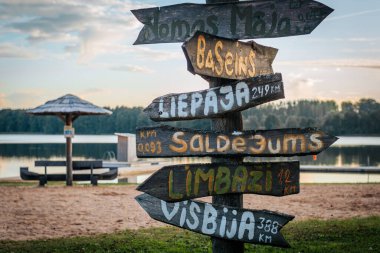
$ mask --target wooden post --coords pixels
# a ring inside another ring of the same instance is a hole
[[[73,182],[73,177],[72,170],[73,172],[72,163],[72,142],[71,137],[66,137],[66,185],[68,186],[72,186]],[[65,125],[71,127],[72,125],[72,115],[68,114],[65,118]]]
[[[212,119],[212,130],[219,131],[239,131],[243,130],[242,116],[240,112],[235,112],[221,118]],[[213,253],[244,253],[244,244],[243,242],[227,240],[212,237],[212,247]],[[212,197],[212,204],[232,206],[231,207],[243,208],[243,194],[226,194],[224,195],[218,195]],[[221,163],[225,162],[234,163],[241,163],[243,160],[243,158],[213,158],[212,161],[214,163]],[[209,83],[210,88],[218,87],[223,85],[222,79],[218,79],[214,78]],[[215,3],[230,2],[239,2],[239,0],[206,0],[207,4]]]

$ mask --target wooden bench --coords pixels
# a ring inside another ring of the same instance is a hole
[[[99,180],[112,180],[117,178],[118,171],[118,167],[105,167],[102,160],[94,160],[92,161],[73,161],[73,171],[86,170],[90,170],[90,174],[73,174],[73,181],[90,181],[93,186],[97,185]],[[44,167],[44,174],[41,174],[29,171],[29,167],[20,167],[20,177],[24,180],[38,180],[40,186],[44,186],[48,181],[66,181],[66,174],[48,174],[47,169],[49,167],[66,167],[66,161],[35,161],[35,167]],[[107,172],[95,174],[94,171],[96,169],[109,169],[109,171]]]

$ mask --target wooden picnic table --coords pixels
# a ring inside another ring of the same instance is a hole
[[[73,171],[88,170],[91,172],[87,173],[79,173],[73,174],[73,181],[90,181],[92,185],[97,185],[98,180],[112,180],[117,178],[118,172],[118,167],[115,165],[110,166],[105,164],[102,160],[87,160],[83,161],[73,161]],[[48,167],[66,167],[66,161],[57,161],[43,160],[35,161],[35,167],[44,167],[44,173],[42,174],[34,172],[29,171],[29,167],[20,167],[20,177],[24,180],[39,180],[39,186],[43,186],[49,181],[66,181],[66,174],[48,173]],[[97,169],[109,169],[109,171],[101,173],[93,173]]]

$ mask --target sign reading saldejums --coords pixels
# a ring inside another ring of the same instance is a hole
[[[278,37],[309,34],[334,10],[329,7],[316,1],[310,0],[262,0],[260,1],[252,1],[232,3],[210,4],[193,4],[189,3],[144,9],[132,10],[132,12],[135,16],[144,26],[140,32],[135,44],[169,43],[174,42],[183,42],[196,31],[200,31],[226,38],[235,39],[246,39]]]
[[[145,181],[138,186],[137,190],[142,191],[158,198],[169,202],[185,200],[207,196],[234,193],[248,193],[275,196],[282,196],[299,193],[299,162],[272,162],[250,163],[235,164],[229,163],[196,164],[176,165],[166,166],[157,171]]]
[[[175,157],[208,156],[246,156],[269,157],[281,156],[310,155],[318,154],[327,148],[339,138],[328,135],[321,131],[313,128],[299,129],[294,128],[286,129],[263,130],[236,132],[229,133],[225,132],[205,131],[189,129],[183,129],[166,126],[159,126],[157,127],[148,127],[136,129],[136,140],[137,156],[141,158],[158,157]]]
[[[247,109],[261,104],[279,99],[284,98],[284,90],[281,73],[259,76],[244,80],[232,82],[223,86],[205,90],[186,93],[174,94],[170,94],[156,98],[144,111],[152,120],[157,121],[189,120],[194,119],[219,117],[227,113],[235,112]]]
[[[143,194],[136,197],[136,200],[151,217],[156,220],[195,232],[220,238],[258,244],[271,245],[281,247],[290,247],[284,238],[280,231],[286,224],[294,218],[294,216],[280,213],[263,210],[257,210],[241,209],[232,207],[215,205],[198,201],[186,201],[173,203],[169,203],[154,197],[147,194]]]

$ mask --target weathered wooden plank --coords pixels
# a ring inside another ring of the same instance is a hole
[[[137,156],[141,158],[156,157],[176,157],[209,156],[219,157],[228,156],[252,156],[265,157],[305,155],[313,155],[319,153],[327,148],[339,138],[328,135],[318,129],[312,128],[299,129],[293,128],[285,129],[263,130],[236,132],[226,132],[204,131],[189,129],[183,129],[166,126],[160,126],[158,127],[149,127],[136,129],[137,133],[136,140]]]
[[[272,162],[254,163],[232,164],[224,163],[176,165],[164,167],[157,171],[143,183],[138,186],[137,190],[141,191],[168,202],[179,201],[208,196],[233,193],[251,193],[263,195],[278,196],[284,196],[299,193],[299,162]]]
[[[132,12],[135,16],[144,26],[139,34],[135,44],[167,43],[176,42],[183,42],[197,30],[205,32],[225,38],[236,39],[246,39],[278,37],[309,34],[334,10],[329,7],[316,1],[310,0],[261,0],[259,1],[247,1],[236,3],[204,4],[195,4],[187,3],[160,7],[132,10]]]
[[[202,32],[198,31],[182,45],[188,64],[188,69],[191,73],[206,76],[236,80],[240,80],[254,77],[254,76],[271,74],[273,73],[272,64],[276,55],[278,50],[274,48],[261,45],[253,41],[247,42],[242,42],[235,40],[227,39],[215,36]]]
[[[89,160],[87,161],[74,161],[72,162],[73,166],[73,170],[85,170],[93,168],[94,169],[100,168],[104,168],[102,160]],[[39,161],[35,161],[35,166],[37,167],[41,166],[46,167],[62,167],[66,166],[66,161],[61,161],[41,160],[37,160]]]
[[[281,73],[269,75],[264,75],[240,81],[236,81],[221,87],[217,87],[205,90],[179,94],[171,94],[156,98],[144,111],[147,113],[152,120],[157,121],[187,120],[204,118],[219,117],[225,113],[238,112],[261,104],[279,99],[284,98],[284,90]]]
[[[225,206],[215,205],[198,201],[186,201],[173,203],[169,203],[154,197],[147,194],[143,194],[136,197],[137,201],[142,207],[153,219],[195,232],[220,238],[245,242],[249,243],[271,245],[281,247],[289,247],[280,231],[286,224],[294,218],[294,216],[265,210],[256,210],[242,209]]]

